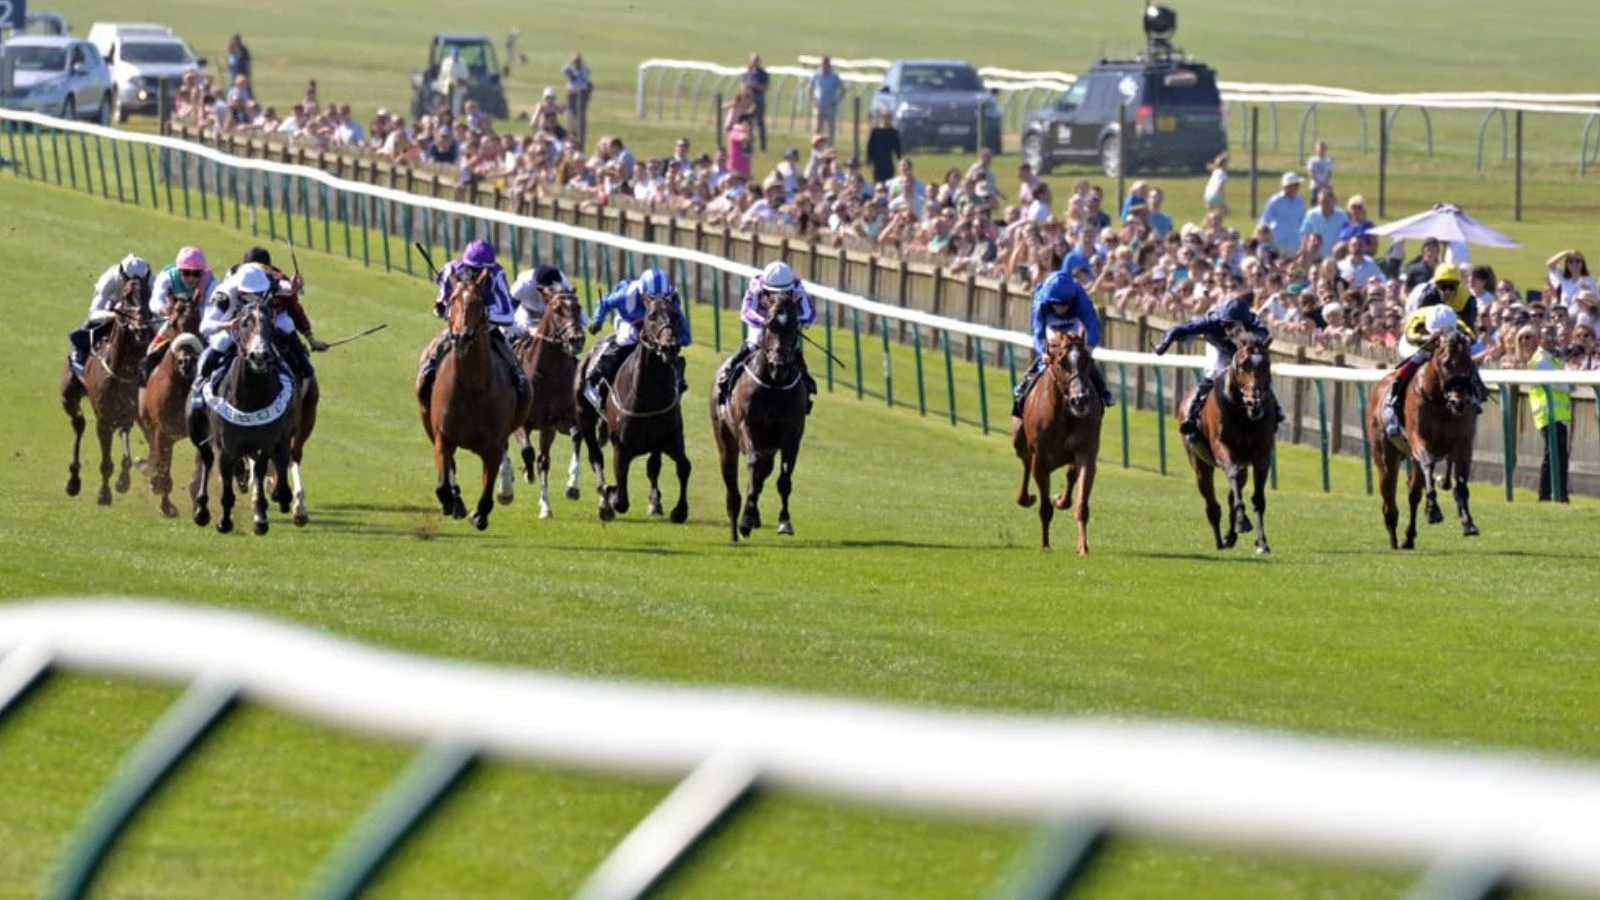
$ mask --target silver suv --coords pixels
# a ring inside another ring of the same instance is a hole
[[[54,36],[21,36],[13,39],[0,48],[4,71],[9,72],[10,84],[0,84],[0,107],[35,112],[67,119],[86,119],[104,124],[110,122],[115,88],[111,73],[93,44],[78,38]]]

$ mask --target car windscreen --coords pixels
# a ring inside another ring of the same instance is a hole
[[[1165,107],[1218,107],[1221,101],[1213,72],[1202,69],[1180,68],[1162,73],[1150,73],[1146,78],[1142,102]]]
[[[4,49],[4,56],[13,63],[17,72],[58,72],[65,71],[67,64],[67,50],[62,47],[24,46],[9,46]]]
[[[121,45],[120,57],[122,61],[131,63],[161,65],[184,65],[194,61],[184,44],[173,42],[126,42]]]
[[[904,67],[902,74],[902,91],[983,91],[983,85],[976,71],[969,67],[946,65],[912,65]]]

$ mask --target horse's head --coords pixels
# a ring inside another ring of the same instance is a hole
[[[1458,330],[1436,339],[1431,361],[1448,412],[1453,416],[1459,416],[1469,408],[1471,395],[1474,387],[1474,363],[1471,356],[1471,343],[1465,334]]]
[[[790,369],[798,360],[800,335],[799,300],[793,293],[783,293],[775,296],[769,303],[767,309],[767,322],[763,331],[762,346],[763,361],[769,370],[780,372]]]
[[[150,281],[146,278],[129,277],[123,280],[120,294],[113,309],[119,321],[137,330],[148,330],[152,328],[152,315],[149,308],[149,300],[151,292]]]
[[[1260,421],[1267,413],[1271,388],[1270,351],[1271,336],[1263,338],[1241,330],[1235,333],[1234,340],[1237,348],[1229,367],[1229,379],[1247,418],[1252,421]]]
[[[1080,418],[1089,414],[1097,396],[1092,379],[1093,365],[1091,349],[1086,345],[1084,329],[1069,331],[1051,331],[1047,339],[1046,360],[1058,386],[1065,398],[1070,414]]]
[[[639,344],[648,351],[655,354],[665,361],[670,362],[676,358],[681,347],[682,336],[679,316],[675,303],[669,298],[648,297],[644,300],[647,313],[639,324]]]
[[[546,305],[538,327],[539,334],[546,339],[559,345],[568,353],[575,357],[581,352],[585,342],[585,335],[582,323],[582,310],[576,291],[570,288],[557,287],[543,291]]]
[[[485,296],[488,290],[490,272],[486,269],[479,269],[466,274],[458,273],[451,276],[452,284],[448,302],[449,337],[457,354],[463,354],[477,337],[486,333],[489,323]]]
[[[280,365],[280,357],[273,335],[273,313],[268,302],[246,302],[242,307],[235,320],[233,338],[250,370],[257,374],[272,371]]]
[[[178,376],[186,380],[192,380],[196,373],[196,366],[204,346],[195,335],[185,332],[174,339],[168,351]]]

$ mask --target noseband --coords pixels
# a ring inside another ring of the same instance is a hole
[[[1261,420],[1265,413],[1267,388],[1261,382],[1265,376],[1262,371],[1267,367],[1266,350],[1252,345],[1247,345],[1235,353],[1229,369],[1229,384],[1233,393],[1237,394],[1239,403],[1247,418],[1253,421]],[[1255,375],[1247,382],[1243,376],[1247,373]]]

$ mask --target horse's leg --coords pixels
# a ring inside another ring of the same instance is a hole
[[[110,478],[115,469],[112,459],[112,452],[113,428],[105,419],[97,415],[96,430],[100,446],[102,459],[100,466],[100,473],[102,477],[102,483],[97,499],[98,504],[103,506],[110,505],[112,501]]]
[[[740,525],[740,531],[746,538],[754,530],[760,528],[759,499],[766,480],[774,469],[774,454],[749,449],[744,453],[749,480],[748,490]]]
[[[1022,478],[1016,503],[1023,508],[1031,507],[1037,498],[1029,492],[1028,488],[1032,473],[1033,459],[1033,452],[1031,448],[1019,451],[1022,467]]]
[[[677,437],[675,445],[669,452],[675,463],[679,486],[679,497],[669,516],[669,521],[675,524],[687,523],[689,511],[687,495],[687,486],[692,470],[692,465],[688,457],[681,433]]]
[[[453,516],[456,506],[455,498],[452,489],[451,471],[453,464],[453,448],[448,448],[441,437],[436,436],[434,442],[434,451],[436,470],[436,486],[435,493],[443,515]]]
[[[254,456],[252,471],[253,513],[253,532],[258,535],[266,535],[269,529],[268,512],[268,498],[265,485],[270,465],[265,455],[259,453]],[[287,438],[277,443],[273,451],[273,461],[279,474],[274,494],[282,493],[287,495],[288,491],[286,473],[289,461]],[[287,511],[288,503],[281,503],[282,511]]]
[[[120,467],[115,489],[117,493],[127,493],[131,486],[131,474],[133,466],[130,435],[132,425],[117,430],[120,438],[122,453]]]
[[[598,515],[602,521],[609,521],[614,517],[615,511],[612,506],[611,494],[606,482],[604,453],[597,435],[598,423],[588,419],[581,427],[580,433],[587,452],[589,464],[596,478],[598,502]]]
[[[1408,522],[1401,548],[1409,550],[1415,547],[1417,509],[1423,494],[1423,481],[1422,466],[1414,460],[1409,460],[1408,493],[1409,513]]]
[[[1397,501],[1397,485],[1399,469],[1401,461],[1386,440],[1381,442],[1374,440],[1372,444],[1374,451],[1374,461],[1378,469],[1379,491],[1382,504],[1382,514],[1392,550],[1399,549],[1397,531],[1399,516]]]
[[[86,390],[68,366],[63,376],[61,387],[61,397],[63,410],[69,417],[74,433],[72,457],[69,467],[69,477],[65,486],[65,492],[70,496],[76,496],[81,492],[80,461],[81,442],[87,423],[81,408],[82,401],[86,395]]]
[[[1221,507],[1216,498],[1213,478],[1214,466],[1200,459],[1197,455],[1191,454],[1190,458],[1196,477],[1196,485],[1204,501],[1206,517],[1213,531],[1216,549],[1220,550],[1227,549],[1231,544],[1225,544],[1220,526],[1221,520]]]
[[[553,517],[553,511],[550,502],[549,487],[551,460],[551,449],[555,436],[555,428],[545,427],[540,430],[540,439],[536,462],[536,469],[540,492],[539,519],[549,519]],[[576,479],[576,456],[574,456],[573,478]]]
[[[1476,536],[1480,533],[1471,515],[1469,504],[1470,492],[1468,486],[1468,478],[1471,466],[1470,454],[1458,453],[1452,460],[1455,479],[1453,494],[1464,537]]]
[[[1424,469],[1426,503],[1425,508],[1427,523],[1433,525],[1442,523],[1444,517],[1438,502],[1437,479],[1435,469],[1439,460],[1430,460]]]
[[[191,484],[190,491],[194,506],[193,521],[199,528],[209,524],[211,520],[209,505],[209,488],[211,471],[215,463],[215,456],[210,441],[197,445],[194,475]]]
[[[614,450],[614,485],[610,488],[612,509],[619,514],[626,514],[632,505],[628,493],[629,471],[634,454],[618,445]]]
[[[580,496],[579,476],[580,472],[580,451],[581,437],[575,429],[573,435],[573,448],[568,470],[568,480],[565,492],[566,500],[578,500]]]
[[[1067,510],[1072,506],[1075,487],[1078,474],[1078,466],[1074,463],[1068,463],[1064,477],[1063,490],[1053,498],[1052,503],[1059,510]]]
[[[648,515],[652,517],[659,517],[664,515],[661,492],[659,488],[659,477],[662,466],[662,454],[659,450],[651,453],[648,458],[646,470],[650,486],[647,508]]]
[[[306,503],[300,462],[291,454],[288,463],[288,480],[292,489],[292,523],[298,527],[303,527],[310,521]]]
[[[1248,510],[1245,500],[1245,490],[1249,475],[1249,466],[1231,461],[1226,471],[1229,484],[1229,497],[1230,529],[1235,535],[1252,532],[1253,528],[1248,515]]]
[[[535,454],[530,439],[530,431],[525,424],[515,432],[515,437],[520,448],[520,455],[526,481],[531,484],[536,481]]]
[[[730,527],[730,541],[736,545],[739,541],[738,519],[743,497],[739,485],[739,463],[741,459],[736,439],[730,428],[717,419],[713,421],[714,434],[725,491],[725,509]]]
[[[498,502],[505,505],[513,504],[515,497],[515,472],[509,452],[502,450],[501,464],[497,467],[499,479],[500,489],[496,497]]]
[[[794,535],[794,529],[790,518],[789,501],[792,485],[792,477],[799,450],[799,441],[795,439],[786,443],[782,449],[776,486],[780,496],[781,505],[777,533],[781,535]]]
[[[240,461],[230,456],[225,450],[218,453],[219,463],[219,479],[222,489],[220,503],[221,509],[216,528],[221,533],[230,533],[233,529],[232,512],[236,499],[235,479],[233,471]]]
[[[1054,505],[1050,502],[1050,467],[1036,451],[1033,455],[1032,475],[1041,501],[1039,505],[1039,514],[1041,530],[1041,551],[1051,551],[1050,536],[1050,528],[1055,509]]]
[[[503,441],[494,445],[492,450],[482,457],[480,494],[474,511],[470,517],[471,522],[480,532],[487,528],[490,514],[495,504],[494,494],[497,477],[506,466],[505,445]]]
[[[1266,487],[1269,475],[1271,457],[1268,453],[1253,464],[1253,481],[1252,506],[1256,516],[1257,534],[1255,542],[1256,552],[1260,554],[1271,553],[1265,529]]]
[[[1093,456],[1089,456],[1083,464],[1077,467],[1077,496],[1074,511],[1078,532],[1077,554],[1081,557],[1089,555],[1087,531],[1090,514],[1090,497],[1095,477],[1097,463]]]
[[[172,464],[175,447],[175,438],[168,435],[158,424],[150,433],[149,439],[151,451],[154,456],[151,467],[151,483],[153,492],[159,496],[162,515],[168,518],[176,517],[180,510],[171,502],[170,495],[173,486],[172,473]]]

